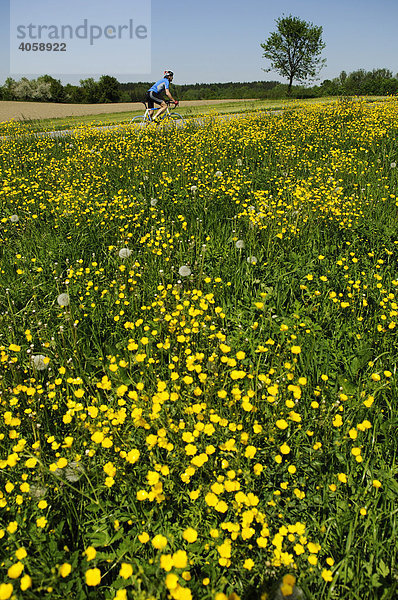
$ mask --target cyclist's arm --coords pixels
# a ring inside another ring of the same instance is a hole
[[[172,96],[168,88],[167,90],[166,88],[165,92],[167,96],[172,102],[176,103],[176,102]]]

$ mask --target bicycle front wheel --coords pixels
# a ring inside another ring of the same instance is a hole
[[[180,128],[184,127],[185,123],[185,122],[182,116],[178,113],[173,112],[173,113],[170,114],[170,118],[171,118],[175,126]]]

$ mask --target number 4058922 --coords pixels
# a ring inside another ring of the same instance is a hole
[[[41,43],[36,42],[32,43],[28,42],[21,42],[18,49],[22,51],[35,51],[33,52],[40,51],[40,52],[47,51],[66,51],[66,43],[57,43],[59,42],[54,43],[46,42],[48,43],[40,42]]]

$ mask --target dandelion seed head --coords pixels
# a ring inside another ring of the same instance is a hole
[[[70,303],[70,298],[68,294],[66,293],[61,293],[57,298],[57,302],[59,305],[60,306],[68,306]]]
[[[29,492],[32,498],[37,499],[43,498],[45,496],[47,489],[43,486],[42,485],[34,483],[30,485],[30,489]]]
[[[46,356],[42,355],[32,355],[30,358],[30,362],[33,367],[38,371],[43,371],[47,369],[48,367],[49,360]]]
[[[20,220],[19,219],[18,215],[15,214],[10,216],[10,220],[12,223],[16,223]]]
[[[248,258],[247,256],[247,260],[248,264],[252,264],[253,265],[257,264],[258,260],[257,257],[253,256],[249,256]]]
[[[157,205],[158,201],[159,200],[155,198],[151,198],[150,203],[151,206],[154,207]]]
[[[189,266],[185,265],[184,265],[180,267],[178,271],[180,276],[185,277],[187,277],[191,275],[191,270]]]
[[[128,258],[131,256],[132,252],[129,248],[123,248],[119,250],[119,257],[122,258]]]
[[[84,469],[80,462],[73,461],[68,464],[68,465],[64,470],[64,475],[66,480],[72,483],[77,482],[82,476],[84,472]]]
[[[243,240],[238,240],[235,245],[237,249],[243,249],[245,248],[245,244]]]

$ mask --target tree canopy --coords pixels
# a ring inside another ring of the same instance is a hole
[[[271,67],[265,71],[273,70],[289,80],[288,92],[289,94],[294,80],[302,82],[309,78],[313,80],[326,61],[320,57],[321,53],[325,46],[322,40],[322,27],[290,15],[276,19],[277,28],[261,46],[264,50],[263,57],[271,61]]]

